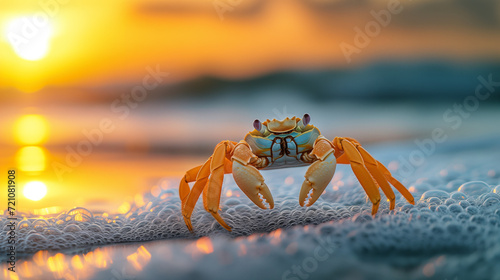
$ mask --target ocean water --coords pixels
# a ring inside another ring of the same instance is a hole
[[[188,232],[181,214],[177,187],[144,193],[142,206],[132,205],[126,214],[96,214],[80,206],[48,219],[38,219],[27,216],[18,226],[17,263],[20,279],[305,279],[500,279],[500,137],[496,136],[476,140],[450,141],[440,144],[435,151],[418,161],[410,160],[413,152],[420,150],[412,141],[366,146],[369,152],[388,167],[391,171],[414,195],[416,203],[412,206],[396,191],[396,209],[389,211],[388,202],[384,198],[377,215],[370,216],[371,205],[349,166],[339,165],[332,181],[318,201],[312,207],[299,207],[298,196],[306,167],[262,171],[274,197],[275,209],[263,210],[254,205],[238,188],[230,175],[226,175],[221,198],[221,215],[234,230],[228,233],[203,208],[200,200],[191,216],[195,233]],[[4,277],[10,279],[5,264],[6,254],[1,254]],[[1,216],[0,221],[4,232],[8,232],[6,216]],[[165,178],[175,186],[180,178]],[[5,249],[7,239],[0,239],[0,246]]]

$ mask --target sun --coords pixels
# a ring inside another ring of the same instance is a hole
[[[25,197],[31,200],[36,201],[37,201],[43,198],[47,193],[47,189],[46,185],[42,182],[38,181],[32,181],[25,184],[24,188],[23,193]]]
[[[45,58],[49,52],[52,35],[52,26],[48,18],[41,18],[38,16],[24,16],[22,17],[14,18],[6,25],[5,34],[11,46],[17,55],[23,59],[31,61],[36,61]]]

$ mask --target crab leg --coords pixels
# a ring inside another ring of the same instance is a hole
[[[383,187],[383,183],[380,183],[381,180],[377,178],[375,174],[381,172],[384,178],[396,188],[405,198],[409,203],[414,204],[414,199],[410,192],[397,180],[393,177],[389,170],[381,163],[373,158],[361,145],[358,141],[353,138],[346,137],[343,139],[346,139],[353,143],[362,155],[367,165],[366,165],[370,172],[377,181],[384,192],[385,195],[390,199],[386,191]],[[367,156],[373,160],[377,163],[376,165],[379,172],[370,170],[370,164],[368,164],[369,161],[366,156]],[[345,153],[337,158],[338,163],[345,163],[345,164],[349,163]]]
[[[203,192],[203,198],[204,206],[207,212],[211,213],[214,218],[226,229],[231,232],[231,227],[225,223],[225,222],[222,218],[218,213],[221,195],[221,191],[224,177],[224,171],[229,167],[225,167],[228,163],[226,158],[226,154],[230,154],[233,149],[233,144],[228,141],[224,141],[216,146],[212,159],[210,166],[210,172],[211,174],[206,187]]]
[[[358,144],[354,144],[360,153],[364,160],[366,168],[367,168],[382,190],[387,198],[389,199],[390,203],[390,210],[393,210],[395,207],[395,195],[392,189],[384,175],[381,171],[379,167],[379,162],[374,159],[365,149]]]
[[[392,184],[405,198],[409,203],[414,204],[414,199],[412,195],[398,180],[394,178],[390,172],[383,164],[378,161],[375,160],[361,145],[356,139],[348,137],[344,138],[352,142],[353,142],[358,149],[360,148],[364,150],[366,154],[368,154],[372,159],[376,161],[377,165],[377,167],[384,176],[388,182]],[[370,171],[372,174],[373,176],[373,172]]]
[[[410,204],[415,204],[414,199],[412,195],[398,180],[394,178],[390,172],[384,165],[377,161],[378,163],[378,167],[384,175],[387,180],[401,193]]]
[[[179,194],[181,201],[182,208],[180,209],[184,208],[184,206],[190,191],[190,188],[188,183],[191,182],[196,181],[197,175],[202,166],[203,165],[200,165],[187,171],[182,179],[181,179],[179,187]]]
[[[236,183],[252,202],[262,209],[267,209],[259,195],[260,194],[267,202],[272,210],[274,206],[274,201],[270,191],[258,169],[251,165],[252,164],[259,160],[251,151],[249,145],[243,140],[236,145],[232,160],[233,164],[232,166],[234,179]]]
[[[318,159],[307,169],[305,176],[305,180],[302,185],[299,196],[299,204],[303,207],[308,194],[312,190],[311,195],[306,206],[310,206],[316,202],[316,201],[323,192],[333,177],[336,167],[336,158],[334,154],[333,144],[324,137],[320,135],[316,140],[312,152],[308,154]]]
[[[203,190],[207,184],[208,178],[210,174],[210,164],[213,158],[211,157],[201,166],[196,178],[196,181],[193,187],[189,193],[184,204],[182,206],[182,212],[184,219],[186,225],[191,232],[193,229],[191,221],[191,215],[193,211],[197,201]]]
[[[348,158],[352,169],[355,175],[358,179],[368,196],[373,205],[372,210],[372,215],[375,215],[377,213],[380,201],[380,194],[378,190],[378,184],[374,180],[370,173],[366,167],[362,156],[353,144],[349,140],[340,137],[336,137],[333,141],[334,146],[338,149],[342,151],[343,150]]]

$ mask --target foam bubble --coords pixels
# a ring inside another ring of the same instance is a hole
[[[489,185],[484,182],[480,181],[473,181],[462,184],[458,190],[459,191],[469,196],[478,196],[482,194],[487,193],[491,191]]]

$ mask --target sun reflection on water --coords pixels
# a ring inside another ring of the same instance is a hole
[[[16,155],[16,160],[19,170],[27,172],[37,172],[45,170],[46,166],[46,157],[44,149],[40,147],[36,146],[28,146],[20,148]]]
[[[33,212],[36,215],[42,216],[46,215],[55,214],[62,213],[60,212],[64,209],[62,207],[54,206],[50,207],[48,207],[40,209],[34,209]]]
[[[209,254],[213,252],[213,248],[212,243],[209,237],[202,237],[196,241],[196,246],[201,253],[205,254]]]
[[[94,276],[100,270],[106,269],[113,264],[112,257],[116,257],[114,251],[109,248],[98,248],[93,251],[83,254],[74,255],[74,256],[42,250],[35,253],[31,259],[24,260],[20,260],[16,273],[11,273],[7,270],[7,266],[3,263],[3,273],[4,279],[19,279],[19,275],[24,279],[45,279],[51,274],[53,279],[88,279]],[[132,264],[135,269],[142,270],[151,258],[151,254],[141,245],[136,252],[127,257],[135,261]]]
[[[14,133],[16,141],[18,144],[22,145],[15,155],[16,165],[19,171],[24,172],[23,176],[27,182],[23,188],[23,194],[25,198],[34,201],[38,201],[44,198],[47,193],[47,185],[39,178],[31,177],[37,175],[46,170],[47,154],[46,150],[41,145],[47,140],[48,134],[48,123],[45,117],[35,114],[27,114],[18,118],[14,126]]]
[[[43,198],[47,193],[47,189],[46,185],[42,182],[38,181],[31,181],[27,183],[26,184],[23,189],[23,195],[27,198],[34,201],[37,201]]]
[[[127,259],[132,266],[138,271],[141,271],[149,262],[151,258],[151,254],[149,252],[144,246],[140,246],[135,253],[131,254],[132,255],[127,256]]]
[[[29,114],[21,117],[16,121],[15,126],[15,133],[16,139],[19,144],[28,145],[37,145],[43,143],[46,139],[48,135],[48,127],[47,120],[43,116],[34,114]]]
[[[64,272],[67,270],[68,266],[66,262],[66,257],[62,253],[58,253],[54,256],[48,258],[47,263],[49,270],[53,272],[57,279],[58,278],[62,278]]]

